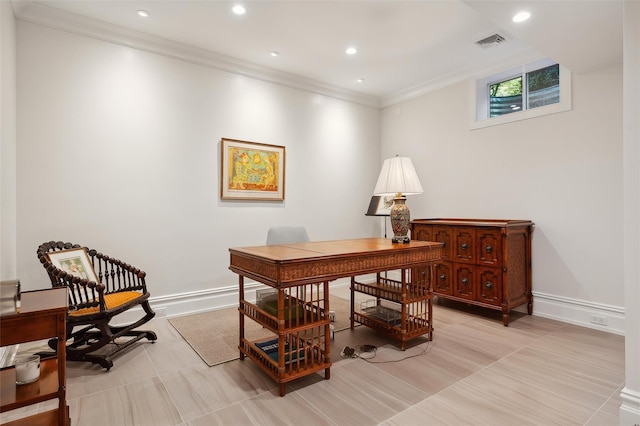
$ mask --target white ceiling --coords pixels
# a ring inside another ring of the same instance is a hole
[[[576,74],[622,63],[622,2],[618,0],[599,1],[457,0],[407,1],[392,0],[310,1],[223,1],[157,0],[151,1],[121,0],[13,0],[14,11],[19,19],[43,24],[153,51],[183,51],[172,55],[178,57],[206,56],[209,63],[225,64],[222,68],[297,87],[307,85],[319,92],[333,91],[345,98],[359,96],[364,103],[383,105],[496,68],[516,65],[522,61],[548,55]],[[481,48],[474,42],[496,33],[505,37],[506,41],[494,47]],[[516,24],[510,20],[520,10],[528,10],[533,15],[526,23]],[[233,15],[230,8],[237,3],[244,4],[248,12],[242,16]],[[358,54],[351,56],[344,53],[348,46],[358,47]],[[140,9],[150,12],[150,18],[141,18],[135,12]],[[268,54],[274,50],[280,53],[277,58]]]

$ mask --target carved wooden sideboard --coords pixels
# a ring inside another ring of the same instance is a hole
[[[440,244],[415,240],[407,244],[392,244],[390,239],[374,238],[361,239],[312,242],[239,248],[230,248],[230,269],[239,275],[239,342],[240,360],[249,357],[279,384],[280,397],[285,395],[287,382],[323,370],[326,379],[330,379],[331,356],[330,351],[329,282],[336,279],[400,269],[419,269],[440,260],[441,251]],[[277,309],[272,313],[260,306],[245,299],[244,281],[245,277],[270,286],[277,291]],[[244,331],[245,317],[257,322],[273,333],[273,339],[267,340],[271,353],[265,350],[264,341],[248,341]],[[431,331],[431,327],[423,327],[420,331],[424,333]]]
[[[433,289],[435,296],[502,311],[503,325],[508,326],[510,309],[526,303],[529,315],[533,311],[531,260],[531,236],[534,224],[528,220],[466,219],[418,219],[412,221],[410,225],[412,239],[440,242],[443,246],[443,262],[437,265]]]

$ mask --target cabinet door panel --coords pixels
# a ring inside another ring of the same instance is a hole
[[[455,264],[455,279],[453,291],[454,296],[472,300],[474,299],[475,275],[475,267],[470,265],[460,264]]]
[[[502,265],[502,235],[500,229],[478,229],[476,237],[477,245],[477,254],[478,264],[495,266],[497,267]]]
[[[440,294],[452,295],[452,287],[451,283],[452,279],[452,264],[449,262],[445,262],[437,265],[436,268],[435,279],[433,291]]]
[[[501,269],[495,268],[490,268],[478,267],[478,278],[477,283],[478,287],[476,291],[477,296],[476,300],[484,303],[488,303],[496,305],[500,305],[502,302],[502,274]]]
[[[452,235],[452,231],[451,227],[435,226],[433,229],[433,241],[439,242],[443,243],[442,254],[443,260],[447,261],[451,259],[451,250],[453,243]]]
[[[426,241],[434,241],[432,235],[433,235],[432,228],[431,226],[426,226],[416,225],[414,228],[415,235],[411,235],[411,239],[415,240]]]
[[[475,263],[476,258],[475,241],[476,232],[474,228],[461,227],[454,230],[454,261],[470,263]]]

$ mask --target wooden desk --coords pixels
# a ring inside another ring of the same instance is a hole
[[[246,356],[252,359],[280,385],[280,396],[285,395],[285,382],[325,369],[325,379],[330,378],[329,301],[329,280],[401,269],[402,271],[422,269],[422,273],[441,258],[441,243],[413,241],[407,244],[392,244],[390,239],[368,238],[363,239],[311,242],[291,244],[237,248],[230,248],[230,269],[239,275],[239,348],[241,361]],[[244,295],[244,277],[257,281],[277,289],[277,310],[272,313],[255,304],[246,301]],[[273,332],[277,341],[277,353],[270,357],[254,343],[245,339],[244,328],[245,315]],[[431,303],[430,279],[420,281],[426,285],[425,298]],[[401,294],[407,294],[407,289],[401,289]],[[433,329],[428,323],[428,330]]]
[[[66,425],[70,424],[66,395],[66,317],[68,309],[67,288],[57,288],[45,290],[26,292],[21,294],[21,308],[19,313],[0,316],[0,346],[4,346],[56,337],[58,338],[57,358],[42,359],[40,379],[34,383],[16,386],[15,367],[7,368],[0,371],[1,392],[0,397],[0,411],[4,412],[51,399],[58,398],[58,408],[5,424],[8,425]]]

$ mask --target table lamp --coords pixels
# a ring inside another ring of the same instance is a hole
[[[392,228],[394,235],[392,239],[392,243],[408,243],[410,240],[407,234],[409,229],[410,211],[406,203],[406,195],[420,194],[424,192],[410,158],[396,156],[392,158],[385,159],[374,190],[374,195],[384,196],[385,195],[394,195],[394,204],[390,212],[390,217]]]

